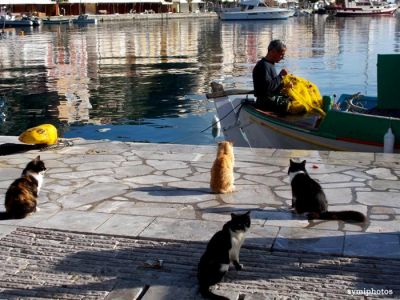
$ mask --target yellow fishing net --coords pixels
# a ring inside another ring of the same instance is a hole
[[[316,85],[305,79],[291,74],[289,74],[283,77],[283,83],[284,85],[281,93],[289,97],[291,100],[288,107],[288,111],[290,114],[315,113],[323,117],[326,115],[322,108],[323,108],[323,101],[319,91]]]

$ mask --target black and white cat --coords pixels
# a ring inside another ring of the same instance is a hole
[[[239,263],[239,256],[240,250],[245,238],[245,234],[251,226],[250,211],[249,211],[244,214],[239,215],[232,213],[231,216],[231,220],[224,224],[223,229],[215,234],[208,243],[207,248],[200,260],[198,268],[199,291],[203,297],[211,299],[228,299],[228,298],[214,294],[210,290],[210,286],[220,282],[228,270],[231,262],[237,270],[241,270],[244,266]]]
[[[292,191],[292,208],[294,208],[297,214],[308,213],[308,218],[311,219],[334,220],[340,220],[350,222],[366,222],[366,217],[362,213],[355,211],[336,211],[332,212],[328,211],[328,203],[324,192],[320,184],[310,177],[306,170],[306,161],[296,162],[290,159],[290,165],[288,170]]]

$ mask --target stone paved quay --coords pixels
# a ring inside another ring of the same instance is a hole
[[[235,148],[235,162],[236,192],[228,195],[212,195],[209,190],[210,169],[215,156],[216,146],[151,144],[74,140],[74,146],[56,150],[36,151],[0,157],[0,187],[3,197],[10,183],[19,176],[23,167],[39,153],[49,169],[39,199],[40,211],[22,220],[0,220],[0,299],[199,299],[196,290],[196,269],[199,258],[209,239],[229,218],[230,212],[251,210],[252,226],[241,253],[241,259],[246,269],[240,272],[231,271],[224,282],[215,287],[217,292],[233,299],[365,299],[365,295],[352,296],[350,292],[377,292],[390,293],[385,298],[400,298],[400,195],[399,191],[400,159],[399,154],[383,154]],[[369,222],[364,226],[334,221],[310,221],[289,211],[291,194],[287,173],[289,158],[306,159],[312,177],[318,180],[326,191],[331,210],[356,209],[368,215]],[[0,137],[0,143],[16,142],[16,137]],[[162,259],[164,264],[158,268],[152,262]],[[367,299],[382,298],[375,294]],[[4,204],[1,200],[0,211],[4,211]]]

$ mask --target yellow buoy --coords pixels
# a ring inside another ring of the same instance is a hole
[[[27,144],[42,144],[51,145],[56,144],[58,139],[58,135],[56,127],[51,124],[44,124],[31,128],[28,129],[19,136],[19,141],[20,141]]]

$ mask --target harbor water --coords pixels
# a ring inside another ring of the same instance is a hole
[[[27,128],[44,123],[51,123],[57,126],[61,136],[126,141],[202,144],[211,144],[215,142],[210,126],[215,113],[213,103],[205,98],[204,93],[208,92],[211,81],[220,81],[228,88],[252,88],[251,71],[257,60],[266,54],[267,45],[271,39],[283,39],[288,47],[286,57],[276,68],[286,67],[292,73],[314,82],[325,95],[360,92],[365,95],[377,95],[376,54],[400,53],[400,17],[363,17],[345,18],[314,15],[281,21],[222,22],[215,18],[156,20],[137,20],[122,22],[105,22],[88,26],[66,25],[42,26],[30,29],[22,28],[8,30],[1,35],[0,44],[0,135],[18,135]]]

